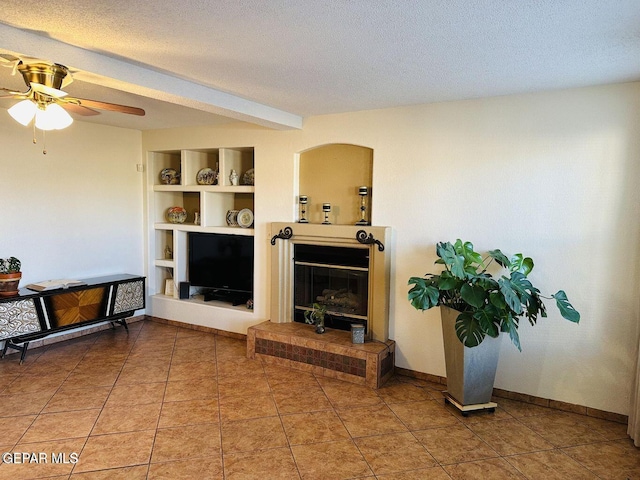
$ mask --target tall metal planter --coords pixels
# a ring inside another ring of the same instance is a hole
[[[495,338],[485,337],[481,344],[472,348],[467,347],[458,339],[455,329],[455,323],[459,312],[450,308],[440,306],[441,313],[447,378],[447,389],[445,399],[452,403],[464,413],[469,411],[483,409],[494,410],[497,405],[491,401],[497,366],[502,334]]]

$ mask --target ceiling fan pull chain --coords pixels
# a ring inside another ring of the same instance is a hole
[[[43,139],[43,155],[47,155],[46,146],[46,131],[42,129]],[[35,121],[33,124],[33,144],[37,144],[36,132]]]

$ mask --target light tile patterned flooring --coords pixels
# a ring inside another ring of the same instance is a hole
[[[30,351],[25,365],[20,366],[15,355],[0,361],[0,452],[43,453],[48,462],[15,464],[3,462],[0,466],[0,480],[45,478],[81,480],[204,479],[377,479],[381,480],[456,479],[640,479],[640,454],[625,433],[625,425],[501,399],[496,414],[482,413],[465,418],[442,401],[441,386],[398,376],[382,389],[374,390],[293,370],[272,367],[246,358],[245,342],[145,320],[131,324],[128,336],[121,327]],[[66,455],[67,463],[51,463],[51,453]],[[76,465],[68,461],[70,453],[80,455]]]

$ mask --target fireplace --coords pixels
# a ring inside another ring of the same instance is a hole
[[[294,321],[305,323],[304,314],[312,309],[315,303],[326,306],[325,327],[350,331],[352,324],[363,324],[367,333],[368,311],[369,248],[327,246],[323,245],[295,244],[294,249]]]
[[[294,322],[304,322],[304,313],[312,309],[315,302],[327,306],[326,327],[342,330],[350,330],[352,324],[364,324],[367,340],[388,341],[388,316],[391,238],[391,229],[387,227],[285,223],[272,223],[272,270],[271,321],[279,323]]]

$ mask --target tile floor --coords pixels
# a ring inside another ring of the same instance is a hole
[[[22,367],[14,354],[0,362],[0,452],[4,452],[0,466],[0,479],[102,479],[107,480],[178,479],[382,479],[640,479],[640,452],[627,437],[625,425],[502,399],[495,414],[482,413],[465,418],[442,401],[441,386],[398,376],[382,389],[374,390],[297,371],[273,367],[245,358],[246,342],[148,321],[132,323],[128,336],[120,327],[31,351]]]

